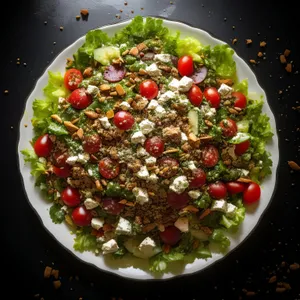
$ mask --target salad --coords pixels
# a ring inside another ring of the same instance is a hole
[[[137,16],[128,25],[111,37],[100,29],[90,30],[86,35],[84,44],[67,60],[64,74],[53,70],[48,72],[48,83],[43,90],[45,98],[34,100],[32,122],[34,133],[30,148],[21,150],[25,162],[29,163],[36,185],[51,204],[49,212],[53,222],[57,224],[66,223],[74,237],[74,249],[81,252],[89,251],[98,256],[112,256],[117,259],[132,256],[149,261],[149,271],[154,272],[166,272],[174,260],[189,264],[196,259],[206,259],[212,256],[211,245],[217,246],[225,253],[230,245],[229,233],[237,230],[245,217],[247,205],[260,201],[261,190],[260,186],[264,179],[271,174],[272,159],[265,147],[273,135],[268,116],[262,112],[263,100],[248,93],[248,79],[238,80],[236,72],[236,64],[233,58],[234,50],[227,44],[212,46],[203,44],[194,37],[181,37],[179,32],[170,32],[161,19]]]

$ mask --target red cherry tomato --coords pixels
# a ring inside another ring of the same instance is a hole
[[[37,139],[34,144],[34,150],[37,156],[42,157],[48,157],[50,154],[53,147],[53,144],[48,134],[44,134]]]
[[[207,190],[210,196],[215,199],[224,199],[226,196],[227,192],[227,188],[225,184],[222,182],[218,181],[213,183],[212,183],[208,185],[208,190]]]
[[[186,206],[190,199],[187,193],[185,192],[181,194],[178,194],[174,192],[168,192],[167,196],[167,200],[170,206],[174,208],[175,209],[180,209]]]
[[[246,184],[239,182],[227,182],[226,185],[228,193],[232,194],[236,194],[240,193],[244,191],[246,187]]]
[[[63,178],[65,178],[71,176],[71,167],[67,165],[63,167],[52,166],[53,173],[57,176]]]
[[[234,107],[245,108],[247,104],[247,100],[245,95],[243,93],[239,92],[232,92],[232,97],[236,98],[235,102],[234,103]]]
[[[162,173],[164,174],[158,174],[162,177],[165,178],[169,178],[174,176],[177,174],[178,170],[175,168],[173,167],[177,167],[179,166],[179,162],[175,159],[171,157],[162,157],[157,162],[157,164],[160,168],[161,169],[169,168],[168,171]]]
[[[78,88],[78,85],[82,82],[83,78],[81,71],[77,69],[72,68],[72,69],[67,70],[64,76],[64,84],[66,88],[70,90],[74,90]]]
[[[54,160],[53,164],[57,167],[63,167],[67,166],[67,165],[66,161],[68,157],[68,153],[66,152],[56,151],[53,155],[53,162]]]
[[[202,164],[206,167],[214,167],[218,162],[219,158],[219,154],[218,150],[215,146],[211,145],[206,145],[202,150]]]
[[[181,76],[189,76],[193,74],[194,72],[193,58],[191,56],[187,55],[180,57],[178,61],[178,71]]]
[[[246,187],[246,188],[243,193],[243,202],[246,204],[251,204],[257,202],[260,198],[261,194],[261,190],[259,185],[257,183],[253,182]]]
[[[103,198],[102,201],[103,209],[109,213],[113,215],[119,215],[123,209],[125,205],[118,202],[121,200],[117,199],[109,198]]]
[[[158,86],[155,81],[151,80],[152,79],[148,79],[141,82],[139,88],[141,96],[145,97],[149,100],[153,99],[154,98],[158,95],[158,90],[159,90]]]
[[[120,167],[118,162],[109,158],[110,157],[106,157],[106,158],[101,159],[98,166],[100,174],[105,178],[108,179],[112,179],[119,175],[120,169]]]
[[[114,116],[113,123],[114,121],[115,126],[122,130],[126,130],[131,129],[135,121],[134,118],[131,113],[130,113],[126,111],[118,111]]]
[[[249,149],[250,145],[250,140],[247,140],[239,144],[236,144],[235,147],[235,154],[237,155],[241,155],[243,154]]]
[[[192,174],[193,178],[190,182],[189,186],[192,188],[197,188],[203,186],[206,182],[206,174],[204,170],[200,168],[196,168],[198,169],[193,170]]]
[[[163,153],[164,149],[164,142],[160,137],[155,136],[145,140],[144,146],[147,152],[151,155],[155,157],[158,157]]]
[[[73,211],[71,216],[74,223],[79,226],[89,226],[93,217],[91,211],[87,210],[84,206],[77,206]]]
[[[102,143],[100,136],[96,133],[91,135],[86,135],[84,136],[82,144],[84,151],[91,154],[96,153],[100,150]]]
[[[61,193],[61,198],[64,203],[65,204],[70,207],[74,207],[80,204],[81,200],[81,196],[78,190],[77,189],[70,186],[67,186]]]
[[[163,242],[163,243],[167,244],[171,246],[173,246],[178,243],[181,238],[181,233],[179,229],[174,226],[167,226],[164,231],[159,233],[160,235],[160,237]]]
[[[221,99],[217,89],[214,87],[206,87],[203,93],[206,99],[211,105],[214,108],[219,108]]]
[[[189,91],[188,93],[188,97],[191,103],[195,106],[199,106],[202,102],[203,98],[203,94],[201,90],[197,85],[193,85]]]
[[[229,118],[225,119],[223,119],[219,124],[222,129],[222,132],[225,137],[231,137],[235,136],[238,130],[237,125],[235,121]]]
[[[80,89],[76,89],[73,91],[72,92],[67,99],[67,100],[71,105],[73,108],[78,109],[83,109],[90,105],[92,102],[92,97],[88,94],[87,94],[85,89],[83,88],[78,88]]]

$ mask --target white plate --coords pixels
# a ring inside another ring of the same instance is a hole
[[[66,59],[72,56],[80,46],[84,43],[85,37],[81,37],[57,56],[37,82],[34,89],[27,100],[24,114],[20,123],[20,137],[18,147],[20,171],[23,179],[25,189],[30,203],[40,218],[44,226],[53,236],[59,242],[68,250],[83,261],[89,263],[102,270],[108,271],[124,277],[142,280],[151,279],[165,279],[180,275],[189,274],[202,270],[224,257],[224,254],[217,253],[213,253],[212,258],[205,260],[196,260],[194,263],[186,265],[183,269],[182,265],[174,266],[174,271],[164,274],[159,277],[154,277],[152,273],[147,272],[147,265],[142,259],[135,259],[130,261],[110,260],[101,256],[97,257],[93,254],[89,252],[80,253],[73,250],[73,237],[66,226],[61,224],[54,224],[49,215],[49,209],[51,204],[43,200],[34,184],[34,180],[30,174],[30,167],[24,164],[23,156],[20,154],[20,150],[31,147],[29,142],[33,137],[32,125],[30,121],[33,115],[32,106],[34,99],[44,99],[42,88],[47,84],[48,78],[47,70],[64,72]],[[265,102],[263,111],[268,114],[274,133],[273,141],[267,145],[267,150],[271,152],[273,164],[272,169],[272,174],[263,182],[261,199],[257,207],[248,210],[244,221],[239,231],[230,237],[231,241],[231,245],[227,254],[239,245],[252,231],[259,221],[263,213],[271,200],[275,185],[276,179],[276,172],[279,158],[278,143],[275,120],[266,98],[266,94],[259,84],[254,74],[245,61],[236,54],[233,55],[237,66],[238,78],[241,80],[247,78],[249,85],[249,92],[254,92],[259,95],[262,95]],[[225,44],[224,42],[212,36],[208,33],[200,29],[178,22],[164,19],[164,24],[172,31],[181,31],[181,37],[189,36],[193,36],[201,41],[203,45],[210,45]],[[121,23],[105,26],[100,28],[111,36],[130,22],[130,20]],[[23,124],[29,124],[26,129]],[[130,266],[133,263],[135,267]]]

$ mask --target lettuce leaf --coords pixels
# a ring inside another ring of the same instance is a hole
[[[192,56],[194,61],[201,62],[202,60],[199,54],[200,50],[202,49],[202,45],[201,44],[198,40],[193,37],[185,37],[187,38],[177,40],[177,46],[176,51],[178,56],[188,55]]]
[[[42,159],[38,159],[40,158],[35,154],[34,150],[30,149],[25,149],[21,150],[21,152],[23,155],[25,163],[26,162],[30,163],[31,171],[31,175],[33,175],[36,179],[37,180],[41,175],[45,174],[46,168],[46,160]]]
[[[219,223],[228,229],[231,228],[237,228],[243,221],[245,217],[245,211],[246,213],[245,207],[239,207],[235,212],[233,217],[229,217],[223,214]]]
[[[61,205],[60,205],[56,203],[51,206],[49,212],[51,218],[53,222],[53,223],[58,224],[62,223],[65,219],[65,215],[64,211],[61,210]]]
[[[78,231],[76,231],[76,236],[74,239],[74,244],[73,246],[75,250],[80,252],[89,251],[95,251],[97,248],[96,236],[92,235],[91,236],[90,230],[92,229],[86,228],[84,228]]]
[[[225,236],[224,231],[225,230],[219,229],[214,229],[213,233],[212,234],[209,238],[210,241],[215,242],[219,245],[221,250],[224,251],[230,246],[230,242],[229,238]]]
[[[248,95],[248,80],[246,79],[244,79],[239,82],[235,84],[234,89],[236,91],[238,91],[242,93],[246,96]]]

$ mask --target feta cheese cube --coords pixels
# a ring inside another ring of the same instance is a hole
[[[143,134],[148,134],[153,131],[154,127],[155,127],[155,123],[152,122],[147,119],[144,119],[143,121],[139,123],[140,130],[141,130]]]
[[[232,93],[233,89],[229,86],[223,83],[222,83],[218,90],[218,93],[222,96],[220,97],[227,99],[225,98],[230,98],[232,97]]]
[[[143,254],[146,257],[150,257],[154,255],[155,253],[154,248],[155,250],[156,245],[155,241],[149,237],[146,237],[141,243],[138,247],[138,251],[139,249]]]
[[[162,117],[166,114],[166,110],[160,105],[158,105],[155,109],[155,114],[159,117],[161,118]]]
[[[96,96],[99,92],[99,88],[96,86],[92,85],[88,85],[87,89],[86,90],[87,93],[94,96],[95,94]]]
[[[109,241],[103,244],[101,250],[102,248],[103,254],[107,254],[115,252],[119,249],[118,245],[116,241],[117,240],[111,239]]]
[[[136,202],[141,205],[145,204],[145,203],[149,202],[149,198],[147,190],[143,188],[135,187],[132,191],[136,198]]]
[[[227,201],[223,199],[219,199],[221,200],[217,200],[213,201],[211,208],[212,211],[218,211],[226,213],[227,207]]]
[[[104,218],[98,217],[94,217],[93,219],[92,217],[91,223],[91,227],[97,230],[98,230],[103,227],[104,223]]]
[[[172,91],[168,91],[158,97],[158,102],[159,104],[163,104],[169,100],[171,99],[175,99],[176,98],[176,94]]]
[[[179,176],[175,178],[172,183],[169,187],[169,189],[173,191],[178,194],[180,194],[184,192],[185,190],[189,185],[189,183],[186,176]]]
[[[187,217],[179,217],[174,224],[174,226],[178,228],[181,232],[188,232],[189,230],[189,221]]]
[[[188,161],[187,166],[191,171],[193,171],[197,169],[197,167],[195,165],[194,161]]]
[[[179,80],[175,78],[173,78],[171,82],[168,84],[168,88],[173,91],[177,91],[179,88]]]
[[[151,165],[155,165],[157,159],[156,158],[156,157],[151,156],[145,159],[146,165],[153,166]]]
[[[170,63],[171,61],[171,55],[169,54],[156,54],[154,57],[154,61],[159,61],[165,63]]]
[[[144,147],[140,146],[138,146],[136,153],[138,158],[143,158],[141,157],[149,156],[149,154]]]
[[[119,105],[122,110],[130,110],[131,108],[130,104],[128,102],[124,101],[119,104],[121,105]]]
[[[144,143],[146,139],[145,135],[141,132],[143,131],[138,131],[134,133],[131,137],[131,142],[135,144],[144,144]]]
[[[189,100],[185,98],[186,99],[179,99],[179,104],[182,106],[186,107],[189,103],[190,101]]]
[[[146,180],[149,178],[149,174],[148,170],[146,166],[142,166],[138,172],[136,174],[137,177],[141,179]]]
[[[178,89],[181,92],[188,92],[192,86],[194,82],[193,79],[190,78],[186,76],[184,76],[180,79]]]
[[[161,70],[158,68],[156,63],[152,63],[151,65],[146,67],[146,72],[147,72],[149,76],[154,77],[160,76],[161,74]]]
[[[238,209],[237,206],[234,205],[230,203],[227,203],[226,214],[226,216],[230,217],[234,217],[236,210]]]
[[[157,101],[157,100],[152,99],[149,103],[147,107],[147,109],[152,110],[153,110],[159,105]]]
[[[93,174],[93,170],[91,169],[86,170],[88,171],[89,176],[91,176],[92,178]]]
[[[99,118],[99,120],[101,124],[105,129],[108,129],[112,126],[111,125],[107,117],[101,117],[103,118]]]
[[[149,182],[154,184],[158,182],[158,177],[155,173],[151,173],[148,179],[148,183]]]
[[[91,210],[97,207],[98,205],[99,207],[99,202],[96,201],[91,198],[87,198],[84,202],[84,204],[87,210]]]
[[[246,176],[244,177],[248,176],[248,175],[250,171],[245,169],[238,169],[242,174],[242,176]]]
[[[89,161],[90,157],[88,153],[84,153],[82,154],[78,154],[78,157],[77,162],[82,163],[80,164],[85,164]]]
[[[78,157],[79,156],[70,156],[66,159],[66,163],[70,165],[75,165],[76,161],[77,163]]]
[[[210,108],[210,109],[206,111],[205,116],[206,119],[211,120],[216,116],[216,109],[214,108]]]
[[[200,190],[190,190],[188,193],[188,194],[191,198],[195,200],[199,198],[200,197],[202,193],[201,194]]]
[[[115,230],[116,234],[127,235],[131,235],[132,231],[132,224],[126,219],[122,217],[120,217],[116,228]]]
[[[182,132],[181,133],[181,142],[183,143],[189,140],[188,139],[188,138],[186,134]]]

